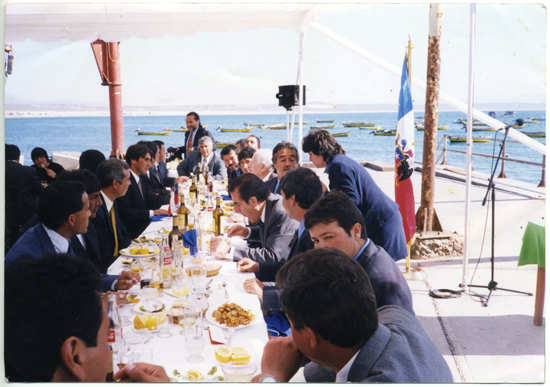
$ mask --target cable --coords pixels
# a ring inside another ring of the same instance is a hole
[[[461,297],[462,291],[455,291],[448,289],[437,289],[435,290],[430,290],[429,293],[430,297],[434,298],[443,299],[457,298]]]

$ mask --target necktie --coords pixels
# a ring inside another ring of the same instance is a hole
[[[141,186],[141,182],[139,178],[138,183],[138,187],[140,191],[142,199],[144,197],[143,194],[142,188]]]
[[[160,181],[159,173],[158,170],[158,166],[154,166],[153,169],[154,174],[159,181]]]
[[[290,243],[290,247],[291,255],[294,249],[297,244],[298,238],[298,230],[296,230],[292,239]]]
[[[118,248],[118,240],[116,224],[114,209],[114,205],[113,205],[110,210],[110,214],[111,222],[113,230],[115,242],[114,252],[113,255],[114,257],[118,257],[119,253]]]
[[[74,251],[73,251],[71,242],[72,241],[68,240],[68,245],[67,254],[69,254],[74,255]]]
[[[207,165],[207,160],[203,158],[202,161],[201,165],[202,171],[200,172],[203,172],[203,174]]]
[[[188,156],[190,152],[190,150],[188,149],[192,148],[193,140],[193,133],[190,131],[187,145],[186,156]]]
[[[265,246],[264,233],[264,222],[260,220],[259,220],[257,224],[259,226],[260,240],[262,244],[262,246]]]

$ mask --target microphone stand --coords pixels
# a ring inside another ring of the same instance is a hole
[[[488,198],[489,192],[491,192],[492,228],[491,233],[492,238],[491,241],[491,280],[487,286],[477,285],[468,285],[469,287],[486,288],[490,291],[483,305],[485,307],[487,307],[493,291],[500,290],[533,296],[533,293],[525,292],[497,287],[497,283],[494,279],[495,254],[494,250],[495,246],[495,189],[494,179],[497,170],[498,164],[501,159],[504,147],[508,134],[509,128],[512,126],[506,126],[504,138],[493,170],[488,184],[487,191],[481,206],[485,206]]]

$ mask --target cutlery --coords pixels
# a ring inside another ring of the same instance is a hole
[[[170,296],[175,298],[179,298],[178,296],[174,295],[163,290],[162,293]]]

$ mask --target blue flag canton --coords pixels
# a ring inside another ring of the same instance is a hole
[[[408,74],[407,67],[407,62],[405,57],[403,64],[402,74],[401,81],[401,85],[399,99],[398,120],[401,120],[405,115],[413,110],[412,94],[411,93]]]

